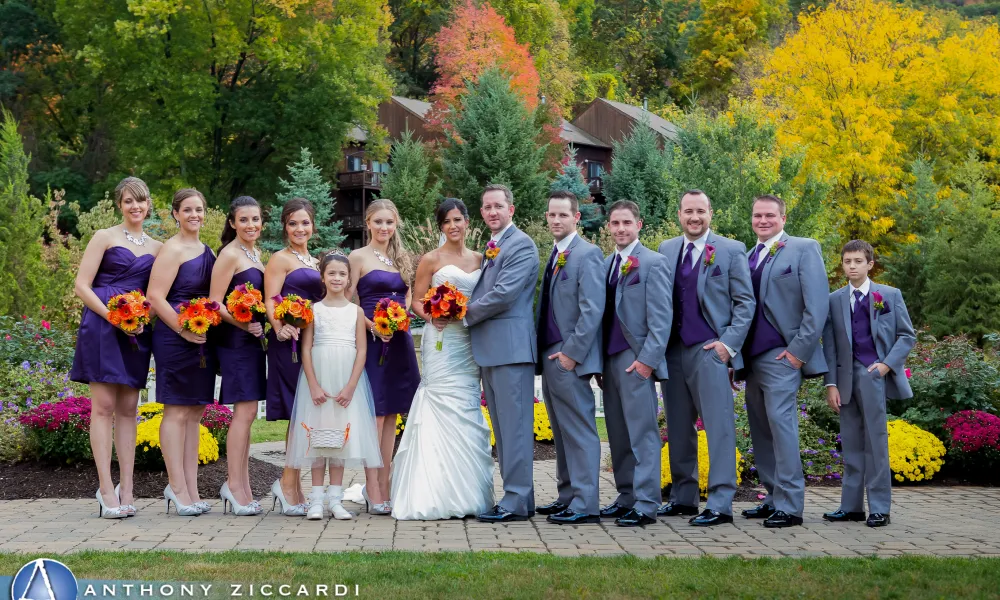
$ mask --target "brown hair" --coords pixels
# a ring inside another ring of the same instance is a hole
[[[503,192],[506,202],[510,205],[514,206],[514,197],[510,188],[502,184],[487,184],[485,187],[481,196],[481,201],[483,196],[492,191],[499,191]]]
[[[404,282],[410,286],[414,272],[412,261],[409,254],[404,248],[400,232],[402,224],[398,210],[393,202],[387,199],[376,199],[368,207],[365,214],[366,226],[371,218],[378,210],[388,210],[393,213],[396,220],[396,227],[388,243],[387,257],[398,270]]]
[[[557,190],[549,193],[549,203],[553,200],[568,200],[570,204],[571,213],[575,213],[579,212],[579,201],[575,194],[567,190]]]
[[[114,203],[120,210],[125,191],[130,192],[137,201],[143,201],[151,203],[151,196],[148,187],[143,180],[136,177],[127,177],[119,182],[114,191],[115,197]]]
[[[841,257],[843,260],[844,255],[849,252],[861,252],[865,257],[867,262],[874,262],[874,250],[872,245],[866,241],[854,239],[843,246],[841,253]]]
[[[780,216],[784,216],[786,213],[786,205],[784,201],[778,197],[770,194],[766,194],[764,195],[758,196],[753,200],[752,208],[757,202],[762,201],[772,202],[777,204],[779,208],[779,212]]]
[[[282,227],[282,237],[286,244],[288,240],[287,229],[287,225],[292,214],[301,210],[305,210],[313,222],[313,233],[315,234],[316,230],[315,223],[315,211],[311,202],[304,198],[296,197],[288,200],[284,205],[280,216]]]
[[[242,208],[252,207],[257,208],[260,213],[260,206],[255,199],[249,196],[239,196],[231,202],[223,231],[220,237],[221,242],[220,251],[227,245],[237,238],[237,234],[233,224],[237,211]]]
[[[709,209],[712,210],[712,205],[711,200],[707,193],[699,189],[689,189],[682,194],[679,200],[679,210],[682,206],[684,198],[690,195],[699,195],[705,197],[709,205]]]
[[[335,262],[340,262],[347,268],[348,276],[348,281],[345,290],[351,288],[351,267],[347,256],[341,250],[333,250],[324,254],[320,260],[318,268],[325,288],[325,270],[330,263]]]
[[[172,212],[178,212],[183,202],[187,199],[193,197],[199,198],[202,204],[203,208],[207,210],[207,203],[202,193],[194,188],[183,188],[176,191],[172,200]]]
[[[635,202],[628,200],[618,200],[609,207],[607,213],[609,218],[614,211],[619,210],[627,210],[631,212],[637,221],[641,220],[640,211],[639,207]]]

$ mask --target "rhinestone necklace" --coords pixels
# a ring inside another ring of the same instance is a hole
[[[299,261],[311,269],[318,270],[318,260],[310,256],[304,256],[293,249],[289,245],[288,249]]]
[[[372,250],[376,258],[389,267],[393,267],[393,261],[383,255],[377,250],[373,248]]]
[[[260,263],[260,253],[259,249],[255,248],[253,254],[240,243],[240,247],[251,261],[253,263]]]
[[[123,231],[127,240],[128,241],[137,246],[144,246],[148,238],[144,231],[139,234],[141,235],[137,238],[132,235],[128,230],[123,227]]]

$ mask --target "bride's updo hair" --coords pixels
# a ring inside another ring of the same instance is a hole
[[[468,221],[470,217],[469,216],[468,208],[462,200],[455,198],[445,198],[439,205],[436,211],[436,220],[440,230],[443,225],[445,220],[449,212],[456,209],[459,210],[463,217]]]

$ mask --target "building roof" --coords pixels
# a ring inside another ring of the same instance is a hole
[[[564,119],[562,119],[562,124],[560,134],[561,139],[567,143],[577,145],[587,145],[602,148],[612,148],[607,144]]]
[[[427,102],[393,95],[391,98],[412,113],[422,119],[425,118],[432,105]]]
[[[644,117],[648,117],[649,126],[656,132],[665,138],[675,142],[678,137],[678,128],[672,123],[653,113],[646,110],[640,106],[635,106],[605,99],[598,99],[606,103],[637,121],[641,122]]]
[[[362,142],[362,143],[367,141],[367,133],[358,126],[356,125],[351,128],[347,134],[348,141],[351,142]]]

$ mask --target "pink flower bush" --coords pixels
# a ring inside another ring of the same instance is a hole
[[[92,460],[92,455],[89,440],[89,431],[91,411],[91,401],[88,397],[72,396],[54,403],[44,402],[33,407],[20,415],[19,419],[32,443],[37,459],[58,464],[70,464]]]
[[[19,417],[21,424],[30,428],[51,431],[56,431],[65,425],[81,431],[89,431],[91,408],[91,399],[86,397],[70,397],[56,403],[44,403],[36,406]]]
[[[1000,450],[1000,417],[981,411],[965,410],[952,415],[945,422],[944,428],[951,434],[951,445],[958,448],[964,452],[975,452],[985,448]]]

